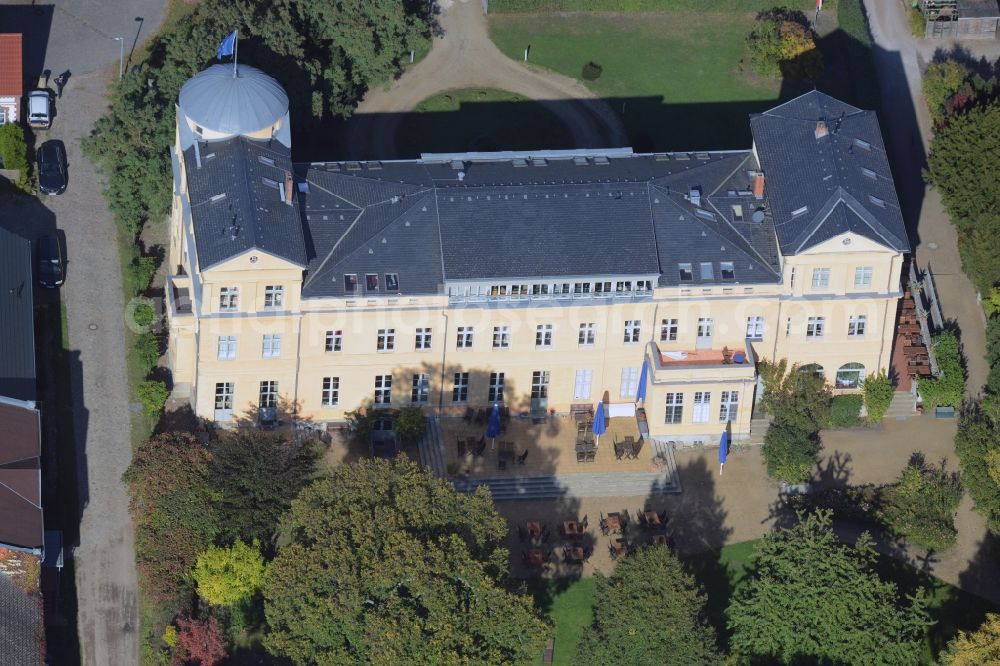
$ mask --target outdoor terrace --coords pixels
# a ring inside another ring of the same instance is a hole
[[[675,381],[681,379],[736,379],[751,378],[755,376],[756,358],[750,343],[746,340],[719,348],[704,348],[692,350],[661,350],[656,343],[650,342],[647,347],[646,356],[652,370],[654,383],[662,381]],[[707,376],[704,370],[712,370],[711,374]]]
[[[642,441],[637,453],[631,456],[624,454],[620,458],[616,456],[615,442],[623,443],[628,436],[638,444],[640,437],[635,417],[612,417],[607,419],[607,429],[597,443],[587,424],[583,433],[579,432],[579,421],[572,416],[550,416],[544,422],[536,424],[530,419],[512,418],[507,422],[505,431],[496,437],[496,449],[487,437],[482,456],[475,456],[472,451],[484,436],[485,426],[459,418],[441,419],[440,426],[447,464],[457,464],[460,472],[465,471],[471,478],[486,478],[605,472],[657,472],[663,469],[655,448],[649,440]],[[597,445],[582,445],[580,450],[593,451],[593,462],[578,462],[578,443],[593,442]],[[465,440],[468,451],[463,457],[458,455],[458,440]],[[526,451],[527,455],[520,464],[515,460]],[[504,454],[508,454],[502,468],[500,462]]]

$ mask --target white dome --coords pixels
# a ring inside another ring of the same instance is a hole
[[[232,65],[216,64],[197,74],[185,83],[179,94],[179,105],[183,114],[192,121],[203,128],[225,134],[247,134],[260,131],[272,126],[288,113],[288,98],[282,87],[272,78],[258,69],[244,65],[238,66],[238,75],[234,78]]]

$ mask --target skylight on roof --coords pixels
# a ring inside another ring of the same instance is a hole
[[[805,214],[808,210],[808,206],[803,206],[796,209],[791,212],[792,217],[796,217]]]
[[[707,210],[701,208],[697,208],[694,212],[696,216],[704,219],[713,221],[716,219],[714,214]]]
[[[272,158],[262,155],[258,155],[258,161],[263,164],[269,166],[275,166],[275,162]]]
[[[862,139],[856,138],[853,143],[860,148],[867,151],[871,151],[872,147],[871,143]]]
[[[862,168],[861,171],[865,176],[874,180],[877,179],[877,173],[870,169],[866,168]]]
[[[882,199],[878,197],[872,196],[874,195],[869,195],[869,199],[871,203],[882,208],[886,208],[886,202]]]

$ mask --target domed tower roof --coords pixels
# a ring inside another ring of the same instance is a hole
[[[288,98],[281,86],[272,78],[258,69],[244,65],[238,66],[238,75],[234,77],[232,65],[217,64],[199,73],[185,83],[179,94],[179,106],[184,115],[198,125],[219,133],[236,135],[257,132],[274,125],[288,113]]]

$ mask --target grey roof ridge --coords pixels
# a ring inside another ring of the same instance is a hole
[[[17,491],[8,485],[4,483],[0,482],[0,486],[30,505],[41,510],[43,508],[40,502],[36,503],[29,499],[25,497]],[[40,476],[40,469],[35,471],[39,472],[38,473]]]
[[[837,189],[826,202],[810,226],[801,236],[801,240],[796,245],[795,250],[796,254],[802,251],[810,239],[822,226],[835,209],[838,204],[843,204],[860,219],[866,223],[872,230],[894,249],[904,244],[896,236],[883,227],[857,199],[842,187],[838,185]]]
[[[303,285],[303,290],[307,287],[321,274],[322,270],[330,259],[346,238],[350,235],[369,208],[376,205],[383,204],[392,199],[377,202],[361,208],[361,212],[331,248],[318,268],[306,280]],[[413,206],[407,206],[397,215],[380,228],[384,230],[395,224]],[[421,195],[421,198],[416,201],[414,205],[423,199],[432,188],[427,188],[408,196]],[[343,259],[346,259],[354,255],[361,247],[365,243],[361,243],[358,247],[347,253]],[[363,241],[367,242],[370,238]]]
[[[661,275],[664,273],[664,268],[661,263],[660,254],[658,244],[652,205],[652,188],[656,186],[654,185],[651,180],[647,182],[647,205],[649,212],[650,233],[653,241],[653,245],[658,267]]]
[[[305,180],[311,187],[315,186],[317,189],[321,190],[327,194],[346,203],[359,210],[363,210],[364,207],[357,204],[335,193],[312,180],[306,177]]]
[[[775,112],[787,105],[797,101],[802,98],[815,93],[829,97],[846,106],[855,110],[849,115],[855,115],[855,112],[865,113],[869,112],[852,105],[833,97],[814,88],[814,89],[801,94],[777,106],[754,115],[768,116],[772,116],[796,120],[810,120],[808,119],[803,119],[791,116],[785,116]]]

